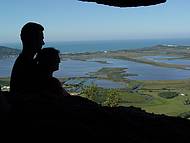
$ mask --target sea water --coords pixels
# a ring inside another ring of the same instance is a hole
[[[45,44],[44,47],[53,47],[59,50],[60,50],[61,53],[79,53],[88,52],[107,51],[125,50],[130,49],[136,49],[140,48],[149,47],[157,45],[190,45],[190,39],[142,39],[138,40],[111,40],[103,41],[105,40],[99,41],[79,41],[61,42],[46,42],[45,40]],[[22,46],[21,43],[2,43],[0,46],[7,46],[13,48],[21,49]]]

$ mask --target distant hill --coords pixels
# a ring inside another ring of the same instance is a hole
[[[14,56],[18,55],[21,51],[21,50],[8,47],[2,46],[0,46],[0,58],[11,57],[9,56]]]
[[[154,45],[156,46],[147,47],[139,49],[137,50],[145,51],[146,50],[150,50],[148,51],[153,50],[169,50],[167,49],[172,50],[179,50],[180,48],[180,52],[182,50],[188,50],[189,52],[190,46],[178,45]]]

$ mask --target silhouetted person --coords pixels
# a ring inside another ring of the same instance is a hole
[[[53,72],[58,70],[59,68],[60,59],[59,55],[59,51],[53,48],[43,48],[38,54],[36,57],[37,63],[37,67],[39,75],[38,75],[37,79],[36,79],[39,85],[38,84],[39,91],[45,93],[49,95],[56,96],[68,96],[70,95],[62,86],[60,82],[57,78],[53,77]]]
[[[30,22],[26,24],[22,28],[20,36],[22,41],[23,48],[22,51],[16,60],[13,67],[11,75],[10,86],[10,91],[11,95],[15,96],[29,92],[33,90],[33,85],[34,85],[36,81],[34,81],[37,72],[36,69],[36,63],[35,56],[41,49],[44,44],[43,38],[44,40],[43,32],[44,28],[40,24],[31,22]]]

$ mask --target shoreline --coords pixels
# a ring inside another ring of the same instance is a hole
[[[112,51],[94,52],[90,53],[90,52],[81,53],[69,54],[60,54],[61,59],[64,60],[68,60],[66,59],[85,61],[91,59],[107,58],[125,60],[130,61],[138,63],[146,64],[160,67],[171,68],[186,70],[190,70],[190,65],[172,64],[161,62],[157,62],[143,57],[148,56],[167,56],[176,57],[172,60],[179,59],[190,59],[190,46],[170,46],[158,45],[156,46],[147,48],[143,48],[134,50],[122,50]],[[102,63],[105,63],[103,60]],[[100,64],[100,61],[96,61],[99,62]],[[172,59],[172,58],[170,59],[171,61]]]

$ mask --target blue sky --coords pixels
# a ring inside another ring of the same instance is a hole
[[[190,16],[189,12],[190,8],[190,0],[168,0],[167,3],[148,7],[128,8],[118,8],[95,4],[96,3],[85,3],[74,0],[0,0],[0,43],[9,42],[19,42],[20,40],[19,33],[20,35],[20,30],[25,23],[31,21],[41,23],[45,28],[45,41],[69,41],[92,40],[132,39],[167,38],[190,38]]]

